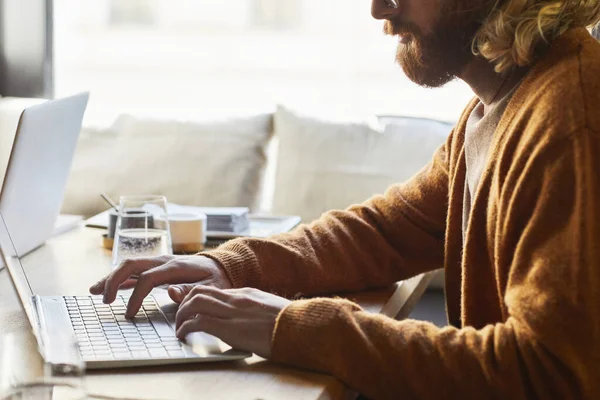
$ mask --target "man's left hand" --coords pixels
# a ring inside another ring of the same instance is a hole
[[[234,348],[252,352],[267,359],[271,354],[272,338],[275,327],[276,320],[280,312],[291,302],[284,298],[255,289],[248,288],[223,290],[208,286],[198,285],[192,289],[182,301],[176,316],[178,338],[184,340],[187,334],[198,331],[202,331],[217,337]]]

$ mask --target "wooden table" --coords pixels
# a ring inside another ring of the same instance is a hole
[[[255,356],[244,361],[193,365],[126,369],[96,372],[89,372],[84,381],[89,391],[100,393],[142,399],[309,399],[352,399],[352,393],[336,378],[321,374],[284,367]],[[53,238],[44,246],[24,258],[23,262],[34,292],[40,295],[88,295],[87,288],[110,271],[110,252],[101,248],[101,231],[83,227]],[[389,316],[406,317],[428,284],[428,277],[422,276],[398,284],[388,289],[348,296],[370,312],[382,312]],[[0,271],[0,334],[9,332],[26,333],[30,331],[30,326],[21,309],[16,295],[10,283],[7,271]]]

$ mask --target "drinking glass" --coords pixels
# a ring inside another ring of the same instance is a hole
[[[167,199],[163,196],[143,196],[122,196],[120,200],[112,256],[113,267],[117,267],[123,260],[133,258],[162,256],[172,254],[172,245],[167,210]]]

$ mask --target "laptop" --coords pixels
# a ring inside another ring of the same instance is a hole
[[[215,337],[201,332],[189,334],[186,343],[178,341],[175,331],[175,317],[178,305],[171,301],[165,289],[155,289],[144,301],[141,309],[132,321],[125,318],[126,307],[131,291],[122,292],[114,303],[107,305],[102,303],[102,296],[40,296],[36,294],[27,277],[22,258],[17,256],[7,258],[5,248],[1,245],[0,252],[20,301],[32,327],[41,355],[54,371],[68,371],[83,361],[87,370],[114,368],[240,360],[252,356],[249,352],[235,350]],[[76,342],[79,354],[77,361],[71,358],[71,353],[64,345]],[[4,218],[0,212],[0,228],[10,239],[11,235]]]
[[[18,254],[24,255],[40,246],[53,235],[57,218],[59,214],[86,107],[89,96],[88,92],[73,96],[49,101],[26,108],[20,116],[0,195],[0,209],[8,225],[14,227],[11,232]],[[5,236],[0,235],[0,241],[4,246],[10,257],[15,255]]]
[[[76,342],[79,355],[77,362],[84,361],[87,369],[95,369],[237,360],[250,357],[251,353],[234,350],[215,337],[202,333],[188,335],[187,345],[177,340],[174,327],[177,305],[171,301],[165,290],[156,289],[146,298],[140,311],[132,321],[124,317],[130,291],[121,293],[116,302],[110,305],[103,304],[100,296],[38,296],[30,284],[22,261],[24,256],[42,245],[52,235],[55,220],[59,212],[88,97],[87,93],[72,97],[51,101],[26,109],[21,116],[0,197],[0,254],[37,340],[41,355],[55,372],[69,371],[75,362],[65,344]]]

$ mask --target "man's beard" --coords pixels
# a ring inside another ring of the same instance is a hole
[[[471,45],[474,36],[481,25],[481,15],[486,13],[480,7],[468,12],[460,12],[445,10],[440,13],[441,18],[431,34],[425,35],[413,24],[400,21],[385,21],[384,33],[388,35],[401,35],[406,42],[398,45],[396,59],[409,79],[421,86],[433,88],[440,87],[456,78],[474,56],[471,49]]]

